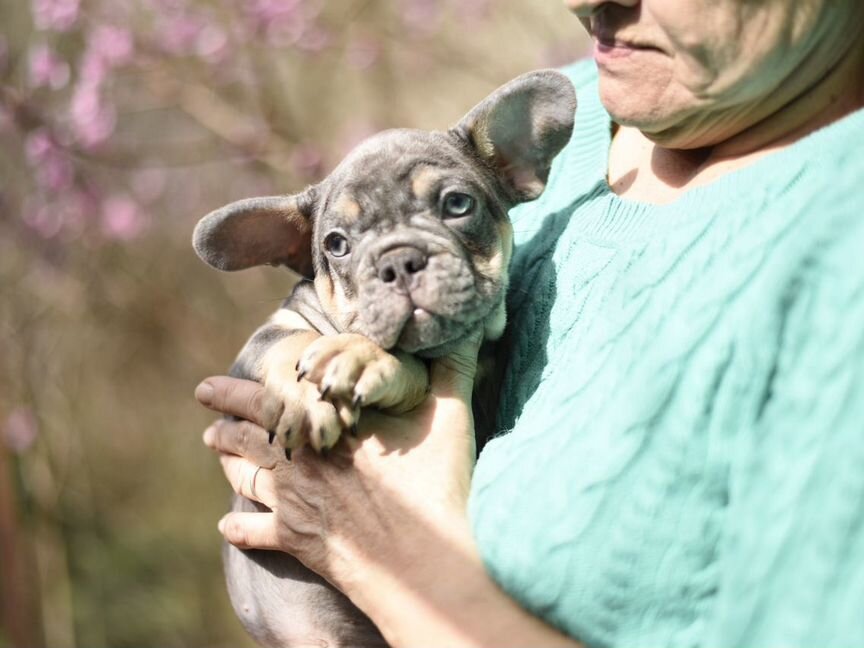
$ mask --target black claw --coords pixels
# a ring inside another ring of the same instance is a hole
[[[352,402],[354,408],[355,408],[359,407],[362,403],[363,398],[361,394],[356,394]]]
[[[271,446],[272,445],[276,436],[276,433],[272,431],[268,431],[268,442]]]
[[[300,361],[299,359],[295,365],[295,371],[299,371],[300,367]]]
[[[304,378],[306,374],[306,371],[300,371],[297,375],[297,380],[298,382]]]
[[[330,385],[326,385],[321,392],[321,399],[327,398],[326,397],[330,390]]]
[[[349,430],[352,437],[356,438],[358,435],[358,429],[356,423],[351,425]]]
[[[286,459],[286,460],[291,461],[292,453],[291,449],[287,448],[285,448],[284,452]]]

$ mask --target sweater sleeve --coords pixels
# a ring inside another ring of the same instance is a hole
[[[816,251],[803,265],[801,276],[789,289],[779,351],[773,377],[753,427],[741,434],[731,475],[727,531],[718,549],[722,575],[713,612],[706,626],[705,646],[810,646],[833,647],[864,646],[864,258],[864,218],[856,205],[830,242],[814,246]]]

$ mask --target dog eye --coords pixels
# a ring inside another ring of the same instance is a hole
[[[451,192],[446,195],[443,200],[443,209],[445,216],[455,217],[459,217],[467,215],[473,210],[475,202],[473,197],[467,194],[458,192]]]
[[[333,257],[342,257],[346,255],[350,252],[350,246],[346,238],[342,235],[332,231],[324,240],[324,247]]]

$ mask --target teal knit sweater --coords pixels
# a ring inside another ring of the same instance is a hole
[[[526,608],[590,646],[651,647],[864,647],[864,111],[859,111],[793,145],[662,206],[617,198],[605,181],[611,121],[599,102],[593,62],[566,69],[577,88],[579,102],[573,139],[556,161],[543,198],[513,211],[517,245],[511,276],[509,361],[499,415],[500,434],[480,454],[469,508],[482,555],[493,578]]]

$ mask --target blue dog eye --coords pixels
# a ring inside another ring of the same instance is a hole
[[[324,240],[324,247],[333,257],[342,257],[346,255],[350,252],[350,246],[346,238],[340,234],[332,231]]]
[[[443,209],[445,216],[458,217],[467,215],[473,210],[475,203],[474,198],[464,193],[455,192],[451,192],[444,197],[443,204]]]

